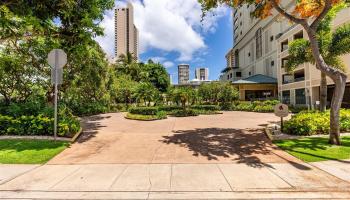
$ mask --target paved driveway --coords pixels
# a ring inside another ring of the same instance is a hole
[[[261,130],[261,125],[279,119],[270,114],[235,112],[226,112],[222,115],[193,117],[185,118],[170,118],[166,120],[149,122],[132,121],[124,119],[122,114],[106,114],[85,119],[85,132],[79,140],[44,166],[16,166],[0,165],[0,198],[35,199],[275,199],[350,199],[349,166],[349,161],[333,162],[329,161],[313,165],[301,162],[272,145]]]
[[[266,163],[272,163],[299,162],[291,156],[280,150],[275,148],[266,137],[263,132],[262,127],[265,124],[279,119],[270,113],[228,112],[224,112],[224,114],[181,118],[175,118],[171,117],[165,120],[147,122],[130,120],[125,119],[123,113],[112,113],[86,118],[84,124],[84,133],[77,142],[49,162],[49,164],[85,164],[90,163],[131,164],[142,163],[144,164],[153,163],[246,163],[250,165],[266,165]]]

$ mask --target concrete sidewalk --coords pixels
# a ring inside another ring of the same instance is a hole
[[[332,199],[339,198],[350,199],[350,183],[308,164],[271,163],[258,167],[232,163],[233,164],[97,164],[75,165],[44,165],[33,169],[5,183],[0,186],[0,198],[37,198],[46,199],[50,198],[63,199],[170,199],[211,199],[260,198],[328,198]],[[0,176],[4,176],[2,171],[0,171]]]

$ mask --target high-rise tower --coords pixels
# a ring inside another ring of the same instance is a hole
[[[126,55],[128,52],[132,54],[135,58],[136,59],[138,59],[138,30],[134,24],[133,7],[131,3],[128,3],[126,8],[116,8],[115,11],[115,55],[117,60],[122,54]]]

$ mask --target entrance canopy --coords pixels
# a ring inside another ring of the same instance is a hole
[[[275,98],[277,95],[277,79],[275,78],[260,74],[257,74],[244,79],[238,80],[231,83],[236,86],[237,86],[240,92],[240,100],[244,101],[249,100],[260,100],[264,99]]]

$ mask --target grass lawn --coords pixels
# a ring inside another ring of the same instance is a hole
[[[275,144],[292,155],[304,161],[309,162],[314,162],[318,161],[331,160],[350,159],[350,136],[341,136],[342,146],[328,145],[328,137],[303,138],[301,139],[279,140],[274,141]]]
[[[37,140],[15,139],[8,139],[4,140],[0,140],[0,164],[40,164],[44,163],[48,161],[69,146],[69,142],[61,141],[55,141],[57,142],[46,140]]]

